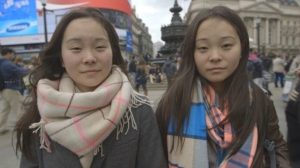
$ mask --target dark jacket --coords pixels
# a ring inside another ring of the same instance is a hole
[[[263,64],[261,59],[254,60],[250,60],[250,58],[247,63],[247,66],[248,70],[250,73],[253,79],[260,78],[264,77],[263,76]]]
[[[128,68],[129,72],[136,72],[136,63],[133,59],[129,64],[129,70]]]
[[[270,141],[274,141],[275,143],[275,152],[276,156],[277,168],[289,168],[291,167],[289,163],[289,155],[287,145],[284,139],[283,140],[283,136],[279,130],[278,119],[274,105],[272,100],[269,100],[268,124],[267,132],[268,138]],[[263,147],[264,148],[257,149],[254,158],[251,168],[261,168],[265,167],[263,161],[264,156],[269,157],[268,154],[267,150]],[[209,138],[208,148],[209,162],[209,167],[212,168],[218,167],[218,166],[214,164],[218,164],[217,159],[216,151],[216,146],[214,142]],[[264,140],[265,136],[263,137],[257,137]]]
[[[167,78],[169,79],[173,78],[174,75],[177,70],[176,64],[172,61],[171,60],[167,60],[163,66],[162,69],[164,73],[165,73]]]
[[[289,100],[285,110],[286,118],[288,129],[288,133],[287,142],[289,149],[291,161],[297,162],[295,161],[300,161],[300,115],[300,96],[298,95],[295,100],[293,99],[291,99]],[[293,90],[291,94],[296,95],[296,93],[300,94],[300,83],[298,83],[295,89],[296,90]]]
[[[29,69],[25,69],[16,65],[11,61],[7,59],[3,58],[1,59],[0,60],[0,71],[5,82],[5,89],[10,89],[17,90],[21,91],[23,87],[22,78],[20,78],[29,72]]]
[[[161,139],[157,123],[152,108],[147,105],[143,105],[132,111],[137,125],[137,130],[130,128],[126,136],[124,132],[119,134],[119,140],[116,140],[116,129],[109,135],[103,143],[103,156],[102,158],[100,152],[95,156],[94,156],[91,168],[162,168],[167,167],[167,162],[164,156]],[[52,153],[48,153],[45,149],[40,149],[39,137],[34,134],[31,139],[31,150],[34,157],[37,160],[33,162],[28,160],[23,156],[21,158],[20,168],[29,168],[33,167],[48,168],[80,168],[81,166],[78,156],[59,144],[51,140],[51,145]]]

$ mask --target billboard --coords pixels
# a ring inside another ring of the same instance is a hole
[[[38,32],[38,25],[36,7],[36,1],[34,0],[4,0],[0,6],[0,37],[15,36],[28,35],[37,34]]]
[[[42,3],[38,0],[4,0],[4,5],[0,6],[0,45],[9,45],[32,44],[43,43],[45,42],[44,33],[44,19],[42,9]],[[47,33],[48,39],[51,39],[56,27],[63,15],[71,9],[89,6],[99,8],[103,14],[115,28],[119,37],[119,44],[121,49],[132,52],[132,37],[131,29],[132,25],[130,17],[131,13],[130,0],[111,0],[107,1],[91,0],[48,0],[46,6],[47,11],[46,16]],[[5,32],[2,35],[1,32]],[[130,36],[131,40],[129,40]]]
[[[62,6],[71,5],[82,4],[81,6],[85,7],[88,6],[98,8],[102,8],[114,10],[123,12],[130,16],[131,16],[131,4],[130,6],[131,1],[129,0],[48,0],[47,4],[54,4],[57,6]]]
[[[126,50],[130,52],[133,52],[133,42],[132,33],[129,31],[127,31],[126,34]]]

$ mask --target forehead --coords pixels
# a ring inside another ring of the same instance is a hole
[[[213,19],[209,19],[202,22],[198,28],[197,34],[197,38],[199,36],[204,36],[204,37],[225,35],[229,35],[233,36],[238,37],[237,33],[234,27],[228,22],[222,19],[216,18],[211,18]]]
[[[102,24],[91,18],[79,18],[70,22],[65,31],[64,35],[64,39],[67,40],[68,38],[77,37],[90,37],[103,36],[107,37],[107,34]]]

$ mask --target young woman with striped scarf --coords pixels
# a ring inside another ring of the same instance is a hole
[[[168,90],[163,96],[157,108],[156,114],[162,137],[165,153],[170,168],[214,168],[218,167],[225,168],[241,167],[246,168],[260,168],[269,164],[267,152],[264,147],[265,138],[275,142],[276,167],[285,168],[290,167],[287,146],[279,129],[277,115],[273,103],[253,81],[247,69],[247,63],[249,51],[249,39],[246,28],[241,18],[231,9],[221,6],[217,6],[210,9],[203,9],[194,19],[189,26],[181,49],[182,63]]]
[[[163,155],[162,145],[156,118],[147,98],[135,92],[131,85],[125,68],[126,66],[120,51],[118,37],[114,28],[98,9],[90,8],[83,8],[70,11],[60,21],[49,43],[39,56],[41,64],[31,73],[33,90],[30,94],[28,108],[24,116],[20,119],[15,128],[17,139],[16,148],[22,152],[20,167],[25,168],[29,167],[58,168],[64,167],[73,168],[110,168],[114,167],[141,168],[166,167],[167,163]]]

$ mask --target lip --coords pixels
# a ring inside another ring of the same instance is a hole
[[[82,72],[83,73],[95,73],[100,71],[101,70],[92,69],[91,70],[87,70]]]
[[[226,68],[219,67],[216,67],[208,69],[208,71],[215,72],[219,72],[224,70]]]

